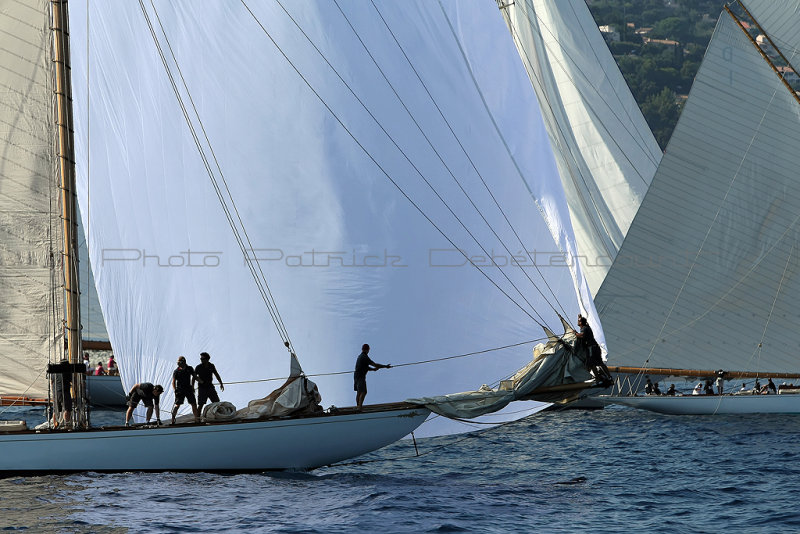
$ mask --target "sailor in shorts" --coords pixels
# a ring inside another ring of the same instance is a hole
[[[175,403],[172,410],[172,424],[175,424],[175,419],[180,405],[186,400],[191,406],[195,418],[195,422],[200,422],[199,414],[193,386],[196,376],[194,369],[186,364],[186,357],[180,356],[177,361],[177,367],[173,373],[172,386],[175,393]]]
[[[154,385],[151,383],[146,382],[139,384],[135,384],[129,392],[126,399],[128,406],[125,418],[125,426],[130,426],[130,420],[134,409],[138,406],[139,402],[143,402],[147,409],[146,416],[146,422],[149,423],[151,418],[154,405],[156,409],[156,420],[157,424],[161,424],[160,415],[159,399],[164,390],[161,385]]]

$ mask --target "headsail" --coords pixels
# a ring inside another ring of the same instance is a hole
[[[787,88],[751,38],[730,14],[722,13],[687,102],[658,171],[615,262],[597,297],[614,364],[685,369],[716,369],[769,372],[798,370],[797,296],[800,291],[800,245],[798,227],[800,208],[800,182],[796,179],[800,157],[800,104],[795,93]],[[782,2],[786,16],[793,11]]]
[[[800,4],[789,2],[777,2],[773,0],[746,0],[744,4],[746,8],[761,27],[767,29],[771,40],[778,46],[784,55],[797,69],[800,65],[798,55],[800,55],[800,33],[798,29],[800,25]]]
[[[180,89],[190,116],[195,105],[253,247],[247,253],[265,272],[303,367],[319,386],[325,406],[353,404],[352,369],[361,343],[371,343],[375,360],[394,363],[396,368],[370,376],[369,403],[471,389],[509,376],[530,361],[532,345],[422,366],[400,365],[546,337],[537,322],[560,327],[557,311],[573,319],[581,311],[596,319],[590,295],[579,305],[569,259],[555,246],[549,230],[556,228],[570,254],[575,250],[568,210],[538,106],[502,21],[491,4],[410,2],[355,5],[328,3],[260,3],[245,10],[243,4],[219,1],[202,4],[159,2],[147,11],[179,86],[184,79],[192,98]],[[189,132],[138,4],[118,1],[91,4],[90,104],[78,97],[78,121],[90,116],[91,146],[86,147],[85,123],[77,125],[84,200],[87,150],[91,158],[90,253],[104,315],[127,387],[139,380],[167,382],[178,354],[185,354],[191,364],[201,350],[210,352],[226,383],[225,398],[240,407],[278,386],[286,375],[286,353],[273,329]],[[73,6],[73,37],[86,40],[79,6]],[[86,58],[74,58],[77,86],[86,79]]]
[[[584,0],[518,0],[513,2],[502,2],[502,11],[539,100],[566,194],[584,269],[592,294],[596,294],[619,249],[661,159],[661,152],[596,24]]]
[[[45,371],[48,360],[58,359],[63,352],[63,284],[61,280],[61,235],[59,213],[54,108],[53,102],[51,24],[47,0],[25,0],[3,3],[0,21],[0,38],[4,44],[0,53],[0,66],[4,96],[0,112],[0,148],[2,155],[0,162],[0,304],[0,393],[47,397],[48,388]]]

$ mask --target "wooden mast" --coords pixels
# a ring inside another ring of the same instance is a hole
[[[53,62],[55,86],[59,168],[60,172],[61,212],[63,241],[62,248],[62,263],[65,300],[64,304],[65,318],[64,332],[67,356],[70,364],[82,364],[81,349],[77,230],[77,207],[75,187],[75,167],[71,87],[68,19],[67,0],[51,0],[53,41]],[[73,373],[73,386],[76,399],[74,414],[75,421],[79,427],[86,427],[88,417],[86,409],[85,373]]]

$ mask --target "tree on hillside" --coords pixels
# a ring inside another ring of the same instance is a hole
[[[670,88],[664,87],[660,92],[646,98],[645,102],[641,107],[644,115],[659,145],[663,150],[667,144],[680,114],[680,107],[677,102],[677,96]]]

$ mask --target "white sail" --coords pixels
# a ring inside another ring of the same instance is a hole
[[[658,171],[597,298],[610,349],[610,361],[617,364],[669,368],[742,370],[768,373],[798,370],[797,296],[800,291],[798,224],[800,209],[800,182],[796,179],[800,157],[800,105],[795,94],[787,89],[756,47],[728,13],[722,13],[684,109]]]
[[[798,29],[800,25],[800,4],[790,1],[760,0],[744,0],[744,5],[758,24],[767,31],[768,36],[781,51],[788,61],[798,68],[798,54],[800,54],[800,33]]]
[[[579,266],[560,250],[576,251],[563,190],[535,97],[494,3],[418,2],[337,5],[329,2],[286,3],[260,3],[245,8],[240,3],[208,1],[198,10],[196,2],[156,2],[147,12],[158,34],[162,23],[172,49],[160,35],[164,56],[176,55],[181,74],[171,65],[177,84],[187,83],[193,103],[181,88],[190,117],[195,105],[247,232],[303,367],[318,385],[325,405],[353,405],[352,370],[362,343],[371,343],[373,360],[396,365],[545,338],[542,328],[520,308],[560,332],[560,322],[549,301],[573,322],[578,311],[597,317]],[[126,386],[145,380],[168,385],[178,354],[196,364],[199,351],[209,351],[227,386],[222,397],[240,407],[280,385],[286,376],[286,353],[257,291],[190,134],[138,4],[126,0],[91,3],[88,109],[85,84],[87,63],[77,46],[73,52],[77,131],[79,199],[92,198],[87,224],[90,254],[104,316]],[[532,344],[496,352],[369,374],[368,404],[466,390],[510,376],[531,360]],[[86,42],[85,15],[80,4],[71,6],[73,39]],[[463,250],[518,306],[487,280],[457,249]],[[519,417],[531,410],[517,407],[500,420]],[[438,433],[445,425],[440,417],[430,427]],[[448,204],[439,199],[421,177],[425,177]],[[594,322],[595,335],[602,341],[602,327]],[[425,213],[412,205],[386,175]],[[543,298],[527,278],[537,281]],[[535,256],[540,273],[529,265]]]
[[[3,97],[0,109],[0,274],[0,394],[15,394],[46,398],[48,389],[45,371],[47,362],[62,353],[63,285],[59,280],[61,273],[61,235],[59,215],[57,169],[52,73],[51,27],[46,0],[23,0],[15,2],[4,2],[0,8],[0,67]]]
[[[585,274],[593,295],[597,292],[616,255],[661,159],[661,152],[635,101],[584,0],[520,0],[503,3],[503,13],[539,100],[566,194]]]
[[[79,224],[78,229],[80,277],[81,298],[80,302],[82,330],[82,340],[108,341],[108,335],[99,302],[92,272],[90,267],[89,252],[83,226]],[[87,199],[83,205],[91,204]]]

